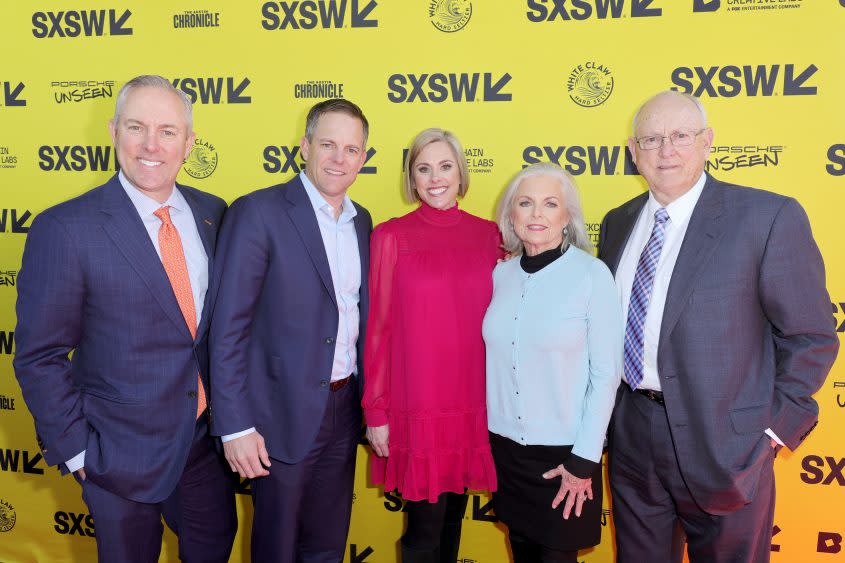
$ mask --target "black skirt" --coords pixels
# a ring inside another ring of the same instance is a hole
[[[543,479],[543,473],[558,466],[569,456],[572,446],[521,445],[509,439],[491,432],[490,441],[497,475],[498,489],[493,495],[495,513],[508,527],[510,532],[531,541],[555,550],[576,550],[598,545],[601,538],[601,513],[603,488],[601,463],[592,476],[593,500],[586,499],[582,507],[581,517],[576,517],[573,509],[568,520],[563,519],[562,512],[565,501],[553,510],[550,505],[559,490],[561,478]]]

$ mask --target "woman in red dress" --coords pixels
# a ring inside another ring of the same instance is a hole
[[[456,562],[462,520],[467,501],[466,489],[495,491],[496,477],[487,432],[484,344],[480,327],[492,294],[492,270],[503,253],[497,225],[460,210],[456,200],[467,193],[469,180],[464,151],[454,135],[441,129],[428,129],[417,135],[410,148],[403,172],[406,198],[421,203],[415,211],[377,226],[371,238],[370,307],[364,359],[365,382],[363,404],[367,436],[375,454],[370,462],[372,483],[384,485],[386,491],[398,491],[406,501],[408,524],[401,542],[403,562]]]

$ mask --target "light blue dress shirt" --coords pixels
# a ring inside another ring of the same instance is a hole
[[[523,445],[573,445],[572,454],[597,463],[600,459],[606,431],[621,378],[623,327],[621,309],[613,277],[605,265],[590,254],[571,246],[564,255],[534,274],[529,274],[522,270],[519,258],[498,264],[493,273],[494,293],[483,323],[483,334],[486,345],[486,368],[488,423],[489,430]]]
[[[161,207],[170,206],[170,219],[179,233],[185,256],[196,312],[198,327],[200,322],[209,279],[208,266],[208,258],[200,237],[193,213],[181,192],[174,187],[170,196],[164,203],[160,203],[141,192],[128,182],[122,171],[118,175],[119,181],[139,215],[158,255],[161,259],[158,234],[162,221],[153,214]],[[85,451],[84,450],[65,463],[69,472],[74,472],[84,466]]]

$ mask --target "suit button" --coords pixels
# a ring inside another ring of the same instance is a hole
[[[195,391],[189,391],[187,394],[188,397],[192,399],[197,397],[197,392]]]
[[[330,337],[326,337],[325,339],[325,343],[328,344],[333,344],[334,342],[334,338]]]
[[[328,385],[328,381],[326,380],[321,380],[320,382],[320,386],[323,387],[329,386]]]

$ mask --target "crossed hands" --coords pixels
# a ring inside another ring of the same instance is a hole
[[[555,509],[565,500],[562,515],[564,519],[568,519],[574,505],[575,510],[574,515],[578,518],[581,514],[583,504],[588,499],[592,500],[593,496],[591,483],[591,478],[581,479],[576,477],[567,471],[562,464],[550,470],[543,474],[544,479],[551,479],[560,476],[561,480],[560,488],[552,503],[552,508]]]

